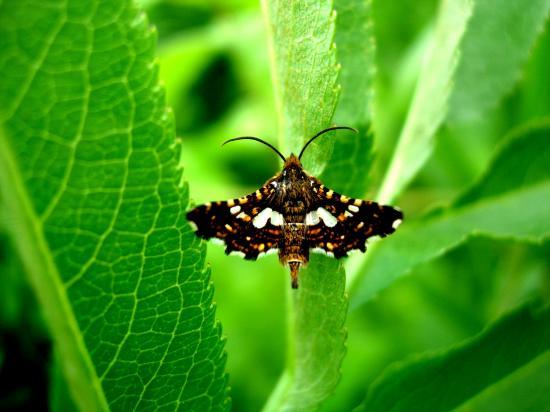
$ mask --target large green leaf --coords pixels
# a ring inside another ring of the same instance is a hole
[[[453,0],[442,3],[430,55],[426,60],[419,79],[414,99],[396,149],[379,193],[380,202],[389,202],[399,195],[415,176],[432,153],[435,135],[442,122],[447,119],[452,122],[464,120],[481,115],[496,104],[515,82],[534,42],[542,30],[550,5],[546,0],[537,0],[529,2],[501,0],[480,1]]]
[[[334,28],[334,14],[330,4],[311,0],[305,2],[263,1],[263,7],[271,50],[271,65],[283,145],[295,152],[299,150],[307,138],[328,125],[335,109],[337,94],[336,78],[337,70],[333,40]],[[308,269],[300,272],[300,289],[290,290],[288,349],[285,369],[277,386],[266,405],[267,411],[294,410],[314,410],[333,390],[339,378],[339,370],[345,351],[345,335],[343,327],[347,304],[344,294],[345,278],[343,270],[336,262],[322,256],[312,256]],[[305,167],[311,172],[316,173],[322,170],[331,151],[332,141],[327,138],[320,139],[304,160]]]
[[[150,28],[144,14],[129,0],[103,1],[93,3],[27,0],[0,4],[0,118],[4,131],[0,136],[0,182],[3,204],[13,224],[10,231],[46,319],[58,351],[66,382],[77,405],[83,410],[177,408],[187,410],[227,408],[228,404],[223,347],[212,303],[213,290],[204,267],[204,248],[185,221],[184,213],[188,203],[186,186],[181,187],[181,172],[172,118],[164,103],[163,90],[159,87],[154,57],[155,31]]]
[[[274,89],[277,106],[280,142],[283,149],[298,154],[307,138],[328,126],[334,112],[338,95],[338,88],[336,82],[338,75],[338,67],[336,63],[336,50],[334,44],[334,24],[335,16],[331,2],[323,3],[311,0],[299,2],[269,1],[264,0],[262,4],[267,28]],[[317,174],[322,171],[332,149],[331,139],[323,139],[322,143],[313,143],[304,164],[310,172]]]
[[[457,347],[407,361],[389,368],[370,386],[365,403],[357,410],[374,411],[410,411],[415,410],[446,411],[453,409],[491,387],[491,386],[521,370],[521,375],[532,373],[540,374],[540,363],[547,366],[550,349],[550,309],[536,310],[528,306],[503,317],[481,334]],[[526,410],[525,405],[533,405],[529,389],[524,386],[520,393],[526,398],[514,400],[519,410]],[[547,391],[546,395],[538,393],[536,401],[547,400],[540,405],[547,407],[550,396]],[[464,410],[470,410],[465,405]]]
[[[472,17],[468,24],[468,28],[461,41],[461,56],[454,78],[454,89],[449,101],[448,122],[460,122],[483,116],[488,110],[492,109],[513,86],[519,78],[522,69],[536,40],[542,31],[550,9],[550,3],[546,0],[531,0],[527,2],[520,0],[479,0],[474,2]]]
[[[550,194],[550,174],[547,163],[550,158],[550,126],[546,125],[540,127],[525,129],[513,134],[498,152],[487,172],[454,206],[413,221],[406,222],[395,235],[376,245],[376,251],[357,272],[362,277],[353,277],[358,282],[353,285],[351,305],[355,307],[369,300],[377,293],[411,270],[414,266],[439,256],[467,239],[470,235],[485,235],[498,238],[510,238],[532,242],[539,242],[550,236],[550,221],[547,217],[550,212],[550,206],[546,200]]]
[[[550,351],[546,350],[545,352],[524,366],[482,391],[477,395],[467,401],[455,410],[458,412],[489,412],[544,411],[550,403],[550,381],[547,376],[550,369]]]
[[[299,292],[291,297],[291,310],[289,320],[289,342],[287,364],[284,372],[264,411],[305,411],[316,410],[319,405],[334,389],[340,377],[339,368],[345,354],[343,346],[346,335],[344,328],[347,310],[347,300],[344,296],[345,273],[341,265],[335,261],[318,255],[312,255],[309,267],[301,271],[301,283]]]
[[[338,82],[341,88],[339,100],[333,119],[333,124],[351,126],[358,130],[358,134],[343,133],[335,139],[333,152],[329,162],[320,177],[325,185],[349,196],[361,198],[365,195],[367,184],[367,176],[371,166],[373,136],[371,132],[371,103],[373,95],[373,84],[375,68],[374,61],[375,45],[373,35],[373,25],[371,17],[372,9],[371,1],[355,0],[335,0],[334,5],[337,14],[335,39],[338,61],[341,66]]]
[[[447,112],[447,102],[452,90],[453,75],[457,65],[460,40],[466,28],[471,13],[472,3],[468,0],[449,0],[442,3],[431,45],[431,49],[424,63],[409,112],[392,159],[388,168],[377,198],[384,203],[391,202],[411,181],[429,157],[433,149],[435,134],[443,121]]]

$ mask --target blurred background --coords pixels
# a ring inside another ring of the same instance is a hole
[[[276,145],[277,126],[263,21],[258,0],[140,0],[158,31],[160,76],[165,85],[168,103],[174,110],[178,138],[182,140],[184,173],[193,203],[239,197],[257,188],[280,169],[278,157],[264,146],[251,142],[239,142],[220,148],[222,141],[241,135],[256,135]],[[351,312],[348,318],[348,353],[342,368],[342,382],[322,410],[350,410],[361,401],[368,386],[388,365],[412,354],[449,346],[478,332],[491,320],[531,296],[549,288],[549,245],[531,246],[476,237],[431,263],[422,265],[367,304]],[[288,276],[273,255],[254,263],[224,255],[222,246],[209,245],[207,259],[212,270],[218,319],[223,323],[234,411],[258,411],[274,387],[283,368],[285,349],[285,305]],[[483,118],[447,126],[440,130],[434,155],[398,203],[408,216],[417,216],[449,203],[481,174],[499,142],[514,127],[547,115],[550,110],[550,82],[541,80],[550,74],[550,34],[546,27],[530,57],[520,81],[499,105]],[[377,48],[377,74],[374,105],[376,161],[371,172],[372,187],[367,195],[373,195],[379,186],[409,106],[426,44],[439,4],[436,0],[374,1],[375,29]],[[0,409],[30,408],[37,411],[47,396],[50,371],[50,343],[31,293],[20,276],[20,265],[0,229]],[[29,368],[33,375],[14,379],[16,368]]]

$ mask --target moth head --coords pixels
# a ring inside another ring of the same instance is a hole
[[[300,161],[298,157],[292,154],[286,159],[283,170],[281,174],[283,180],[289,180],[294,181],[307,179],[307,176],[304,171]]]

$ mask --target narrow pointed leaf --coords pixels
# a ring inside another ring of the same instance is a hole
[[[447,112],[448,99],[452,90],[453,75],[458,62],[460,41],[465,31],[471,13],[472,5],[471,0],[449,0],[441,3],[441,7],[433,36],[431,49],[424,62],[410,109],[396,148],[378,195],[378,199],[383,203],[390,203],[407,186],[429,157],[433,149],[435,134],[443,121]]]
[[[461,42],[461,55],[454,79],[455,84],[449,104],[448,122],[462,122],[481,117],[496,105],[520,78],[521,71],[537,39],[541,33],[547,20],[550,4],[547,0],[531,0],[527,2],[519,0],[486,0],[475,1],[471,19],[468,24],[468,28]]]
[[[334,43],[334,14],[330,3],[311,1],[300,2],[264,1],[262,5],[266,21],[271,51],[271,66],[279,116],[280,135],[285,148],[297,153],[307,138],[329,125],[334,112],[337,98],[337,70]],[[344,343],[345,339],[344,323],[348,300],[344,297],[345,276],[343,270],[336,262],[322,256],[312,256],[308,268],[300,272],[300,286],[298,290],[290,290],[288,351],[285,368],[278,385],[265,406],[265,411],[302,411],[315,410],[319,405],[333,390],[339,378],[339,370],[345,351]],[[331,152],[332,142],[328,137],[319,140],[310,148],[304,157],[304,167],[311,173],[316,174],[323,170]]]
[[[359,133],[343,132],[334,138],[334,147],[332,155],[320,178],[328,186],[348,196],[362,198],[367,191],[368,175],[372,162],[372,154],[373,136],[371,128],[372,121],[371,104],[373,96],[375,65],[375,44],[373,34],[372,11],[372,2],[360,0],[335,0],[334,5],[337,14],[335,40],[338,62],[341,66],[338,82],[341,88],[338,102],[332,124],[355,127]]]
[[[546,124],[533,128],[528,128],[513,134],[498,152],[484,176],[457,201],[456,205],[414,221],[405,222],[398,232],[388,239],[376,245],[376,251],[359,270],[364,276],[358,277],[353,289],[351,305],[355,307],[369,300],[378,292],[392,284],[395,280],[409,272],[414,266],[440,256],[473,235],[483,235],[498,238],[507,238],[529,242],[541,242],[550,236],[549,204],[546,200],[550,194],[550,174],[547,163],[550,158],[550,127]]]
[[[382,375],[370,388],[365,403],[357,410],[374,411],[407,411],[416,410],[445,411],[452,410],[481,392],[525,367],[537,367],[537,356],[550,352],[550,331],[548,327],[550,320],[550,309],[535,309],[528,306],[504,316],[479,335],[454,348],[407,361],[389,368]],[[527,399],[518,410],[525,410],[524,405],[531,403]],[[529,366],[532,361],[536,363]]]

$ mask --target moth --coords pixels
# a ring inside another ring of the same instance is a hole
[[[310,251],[323,253],[338,259],[345,257],[350,251],[357,250],[365,253],[367,239],[373,236],[384,237],[394,232],[403,219],[403,214],[399,209],[370,201],[350,198],[324,186],[317,178],[305,172],[300,161],[309,144],[324,133],[339,129],[356,130],[350,127],[333,126],[319,132],[309,139],[297,157],[293,154],[286,158],[272,145],[258,137],[244,136],[227,140],[224,144],[234,141],[247,139],[257,141],[269,147],[279,155],[284,163],[283,169],[252,194],[226,201],[211,202],[198,206],[187,213],[187,219],[192,224],[197,236],[206,239],[214,238],[225,243],[225,254],[238,254],[247,259],[254,260],[267,253],[278,253],[280,262],[290,270],[292,288],[298,288],[298,275],[300,268],[308,264]]]

